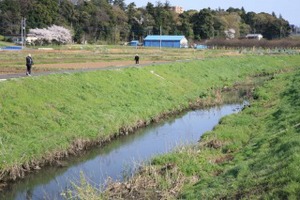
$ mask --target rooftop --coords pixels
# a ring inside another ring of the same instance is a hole
[[[167,40],[172,41],[177,40],[181,40],[186,37],[182,35],[149,35],[143,40],[165,40],[165,41]]]

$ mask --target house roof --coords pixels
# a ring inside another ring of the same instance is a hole
[[[172,41],[179,41],[183,39],[184,38],[186,37],[182,35],[148,35],[144,40],[144,41],[149,40],[157,40]]]

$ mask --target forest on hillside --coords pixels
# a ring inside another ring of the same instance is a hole
[[[155,5],[149,2],[143,7],[137,7],[134,2],[126,5],[124,0],[79,0],[75,1],[69,0],[0,0],[0,35],[6,36],[15,35],[19,35],[21,31],[21,23],[22,19],[26,19],[26,30],[37,28],[46,28],[53,25],[62,26],[68,29],[72,32],[74,42],[80,43],[84,41],[91,43],[100,43],[117,44],[135,39],[141,41],[146,35],[185,35],[188,40],[197,41],[205,39],[215,39],[228,37],[228,33],[232,33],[230,37],[239,38],[251,33],[258,33],[263,35],[263,37],[270,40],[288,37],[291,31],[289,22],[280,15],[274,13],[262,13],[248,12],[243,8],[228,8],[227,10],[221,9],[214,10],[207,8],[200,10],[189,10],[179,14],[171,10],[172,5],[167,1],[163,3],[158,1]]]

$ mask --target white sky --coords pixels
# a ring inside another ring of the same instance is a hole
[[[300,26],[300,0],[169,0],[169,3],[173,6],[177,6],[175,5],[181,6],[186,10],[194,9],[199,10],[210,7],[211,9],[215,9],[220,8],[225,10],[230,7],[239,8],[243,7],[248,12],[252,11],[257,13],[262,12],[270,13],[271,14],[273,10],[278,17],[280,13],[284,19],[288,20],[290,24],[294,24],[295,25]],[[140,0],[136,1],[130,0],[124,0],[127,5],[133,1],[137,7],[141,7],[146,6],[148,2],[150,2],[155,5],[157,4],[158,0]],[[161,3],[165,3],[165,0],[160,0]]]

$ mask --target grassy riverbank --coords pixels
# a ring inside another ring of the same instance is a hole
[[[173,153],[155,158],[150,166],[145,167],[142,172],[124,184],[118,184],[110,186],[109,190],[104,197],[124,199],[129,199],[143,197],[147,199],[156,199],[160,198],[167,199],[272,199],[300,199],[300,176],[299,172],[300,160],[300,73],[299,69],[292,72],[277,75],[262,87],[255,90],[253,103],[240,113],[223,118],[218,126],[212,131],[205,134],[197,146],[182,148]],[[92,191],[90,187],[78,192]],[[85,193],[82,198],[88,197]]]
[[[244,81],[246,76],[279,72],[283,70],[291,69],[299,64],[300,56],[260,56],[242,57],[225,57],[187,63],[179,63],[127,69],[68,74],[60,74],[11,80],[0,83],[0,141],[1,145],[0,154],[0,177],[2,182],[7,178],[15,179],[22,176],[27,172],[38,168],[46,163],[53,163],[57,160],[70,154],[75,154],[89,145],[98,144],[109,140],[120,133],[125,134],[140,126],[144,126],[163,114],[187,108],[190,102],[194,102],[200,99],[214,98],[214,91],[225,86],[230,86],[239,81]]]

